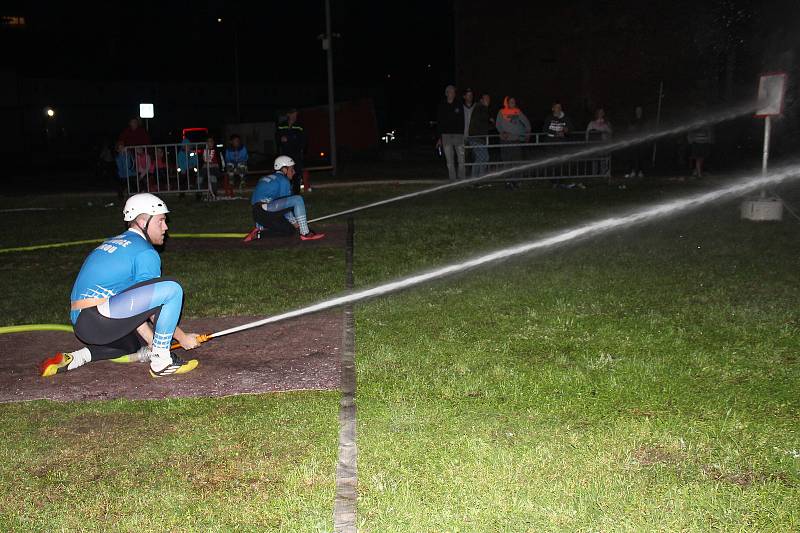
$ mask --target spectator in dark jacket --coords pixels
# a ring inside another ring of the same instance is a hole
[[[642,142],[637,144],[630,148],[630,171],[625,174],[625,178],[644,177],[642,160],[646,157]],[[631,135],[635,135],[643,130],[646,125],[643,115],[643,110],[642,106],[635,106],[634,113],[630,121],[628,130]]]
[[[560,103],[555,102],[552,106],[550,115],[544,120],[543,131],[547,136],[549,141],[560,141],[565,140],[568,133],[572,130],[572,126],[571,122],[564,112]]]
[[[303,126],[298,123],[298,110],[293,108],[288,111],[286,116],[286,120],[280,123],[277,129],[278,151],[280,155],[284,155],[290,157],[295,163],[294,167],[295,173],[292,179],[292,193],[298,196],[301,192],[301,185],[304,167],[304,156],[307,146],[307,136]]]
[[[140,122],[138,118],[132,118],[129,122],[129,126],[120,133],[119,140],[121,142],[126,146],[148,145],[152,143],[149,135],[145,129],[141,128]]]
[[[449,84],[445,89],[445,101],[439,104],[437,115],[437,147],[441,147],[444,152],[448,171],[449,179],[453,181],[457,178],[454,158],[458,160],[458,178],[464,178],[464,130],[465,126],[462,103],[456,100],[456,87]]]
[[[472,151],[475,165],[472,168],[472,177],[480,176],[486,173],[489,160],[489,156],[487,147],[489,131],[493,121],[490,115],[489,107],[491,102],[490,94],[483,94],[472,113],[468,131],[470,137],[469,144],[473,146]]]

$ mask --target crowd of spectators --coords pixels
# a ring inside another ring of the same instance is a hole
[[[603,107],[594,108],[592,119],[580,130],[576,130],[571,119],[560,101],[553,102],[549,112],[542,121],[532,121],[520,107],[517,98],[511,95],[504,96],[501,108],[495,112],[491,107],[492,97],[486,92],[476,99],[476,92],[471,88],[465,88],[460,97],[454,84],[445,88],[444,97],[438,107],[436,124],[437,150],[444,156],[450,181],[487,174],[492,152],[504,164],[520,164],[546,152],[529,150],[532,145],[553,145],[564,141],[583,142],[609,142],[616,132]],[[713,131],[710,127],[689,132],[686,138],[689,149],[689,162],[692,175],[701,178],[704,172],[704,165],[714,141]],[[648,146],[638,143],[622,153],[625,167],[624,178],[644,177],[644,163],[647,158]],[[646,128],[643,107],[635,106],[623,132],[633,136]],[[593,163],[593,173],[609,174],[608,161]],[[518,182],[510,181],[505,185],[510,188],[518,188]],[[489,147],[499,146],[499,150],[490,152]]]

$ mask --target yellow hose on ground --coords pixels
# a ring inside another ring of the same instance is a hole
[[[106,239],[94,239],[35,245],[9,248],[0,248],[0,253],[19,252],[61,247],[102,242]],[[232,233],[201,233],[191,234],[180,233],[168,235],[173,238],[236,238],[243,239],[248,234]]]
[[[6,326],[0,327],[0,334],[21,333],[35,331],[56,331],[73,332],[73,327],[69,325],[59,324],[29,324],[23,325]]]

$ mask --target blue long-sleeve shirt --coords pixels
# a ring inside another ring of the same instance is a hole
[[[287,176],[280,172],[276,172],[270,175],[262,177],[258,181],[251,197],[251,206],[258,203],[271,201],[275,199],[284,197],[291,196],[291,184]]]

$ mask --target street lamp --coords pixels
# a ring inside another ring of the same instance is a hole
[[[55,114],[55,110],[53,108],[49,107],[48,107],[46,108],[45,109],[45,114],[50,118],[54,118]]]

